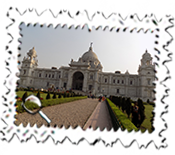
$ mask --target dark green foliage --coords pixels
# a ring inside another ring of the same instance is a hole
[[[50,95],[50,91],[48,91],[48,93],[46,97],[46,99],[50,99],[51,98]]]
[[[52,98],[55,99],[56,99],[56,93],[54,93]]]
[[[148,98],[147,101],[148,105],[150,102]]]
[[[138,102],[138,107],[139,107],[138,111],[140,118],[139,119],[138,126],[140,127],[143,122],[145,118],[145,108],[143,104],[143,101],[140,99],[138,99],[137,104]]]
[[[119,110],[122,104],[122,97],[119,97],[118,100],[119,106],[118,104],[119,108]]]
[[[60,92],[58,96],[59,96],[60,99],[62,96],[62,94]]]
[[[131,111],[131,102],[130,98],[127,98],[126,103],[126,112],[128,116],[128,118],[129,118]]]
[[[39,90],[36,96],[40,99],[41,97],[40,96],[40,92]]]
[[[57,93],[59,99],[59,94],[61,93]]]
[[[126,108],[125,109],[126,105],[125,97],[123,97],[122,100],[122,106],[121,104],[122,108],[123,113],[124,112]]]
[[[22,101],[25,102],[25,100],[28,96],[27,92],[25,92],[22,97]]]

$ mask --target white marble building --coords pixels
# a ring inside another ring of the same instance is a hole
[[[38,62],[36,58],[37,56],[36,52],[34,48],[30,50],[27,54],[27,58],[24,57],[22,63],[21,70],[20,74],[19,87],[22,86],[47,89],[52,83],[56,88],[70,90],[68,89],[79,90],[85,92],[90,92],[96,95],[102,94],[105,95],[115,95],[120,96],[131,97],[132,99],[137,98],[142,98],[145,102],[148,98],[151,102],[154,97],[153,89],[155,88],[152,82],[155,80],[155,67],[152,62],[152,58],[150,54],[146,51],[142,56],[141,63],[138,68],[138,74],[131,74],[127,71],[123,74],[118,71],[114,73],[109,73],[101,71],[103,68],[96,54],[94,53],[91,45],[88,51],[83,54],[78,61],[71,60],[69,67],[61,67],[58,69],[54,67],[50,69],[42,68],[37,68]]]

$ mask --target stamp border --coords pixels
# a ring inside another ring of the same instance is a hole
[[[143,29],[148,31],[151,26],[151,30],[155,29],[159,29],[159,33],[164,33],[164,39],[159,42],[157,50],[159,51],[165,50],[161,46],[166,42],[163,40],[169,39],[169,35],[168,37],[164,30],[168,25],[167,19],[163,20],[155,25],[152,21],[156,23],[156,19],[153,17],[149,18],[145,18],[142,22],[138,21],[137,18],[131,19],[129,17],[124,21],[118,16],[112,16],[108,19],[105,19],[100,15],[91,21],[90,22],[86,16],[86,13],[79,15],[72,19],[65,14],[60,17],[56,18],[52,17],[51,13],[47,11],[40,16],[36,16],[35,12],[27,12],[22,16],[13,8],[10,12],[10,19],[15,17],[16,21],[13,25],[9,27],[10,31],[8,31],[15,39],[9,44],[8,50],[13,51],[19,46],[14,45],[20,43],[14,43],[14,40],[19,40],[15,37],[18,36],[17,32],[12,32],[12,27],[17,28],[21,22],[25,21],[25,23],[33,23],[31,24],[37,23],[49,25],[54,22],[54,28],[58,24],[58,20],[61,25],[64,25],[66,21],[68,27],[72,25],[83,27],[84,23],[87,23],[89,27],[95,26],[96,28],[99,27],[99,23],[94,21],[100,20],[102,27],[106,28],[106,20],[110,28],[119,27],[126,27],[124,28],[130,27],[135,28],[140,27],[139,30]],[[77,139],[80,135],[88,139],[93,135],[91,130],[82,132],[80,128],[74,129],[76,130],[66,129],[62,129],[56,129],[60,131],[59,135],[64,136],[64,137],[58,139],[62,139],[67,136],[70,137],[75,137],[69,139]],[[123,132],[123,136],[127,136],[127,139],[132,140],[137,135],[142,138],[136,139],[140,145],[146,145],[150,140],[150,135],[153,136],[152,134],[143,134],[147,136],[141,136],[142,133],[136,133],[132,131],[128,134],[126,130]],[[93,139],[98,136],[103,137],[105,136],[104,140],[108,142],[110,136],[111,139],[115,138],[113,136],[114,133],[111,130],[110,132],[106,131],[101,132],[97,130],[93,132],[94,134]],[[9,88],[9,84],[8,83],[13,81],[14,85],[10,92],[15,91],[15,84],[17,79],[16,74],[18,71],[16,67],[16,72],[11,74],[7,79],[6,83],[6,87]],[[167,55],[161,51],[161,55],[158,57],[159,61],[158,65],[160,65],[158,69],[158,74],[160,75],[160,71],[162,68],[162,73],[166,76],[165,70],[167,69],[161,64]],[[14,101],[15,93],[10,93],[7,95],[3,95],[7,98],[7,102],[11,101],[11,105],[7,107],[9,114],[11,110],[11,112],[16,112],[10,108],[13,108],[15,100]],[[156,100],[160,101],[160,96],[161,92],[163,94],[165,89],[160,83],[160,78],[156,85],[158,84],[159,88],[156,87]],[[158,132],[156,134],[158,140],[154,140],[156,145],[161,146],[164,144],[165,140],[160,140],[160,136],[164,136],[162,135],[166,133]],[[8,66],[11,71],[17,60],[17,51],[16,54],[12,53],[14,58],[13,63]],[[28,135],[35,134],[37,127],[33,126],[33,131],[28,131]],[[4,132],[8,139],[10,139],[12,135],[8,134],[8,130],[6,129],[2,131]],[[41,140],[41,141],[47,137],[46,134],[42,137],[37,136],[37,140]],[[18,126],[24,130],[24,131],[31,126],[29,125],[24,129],[22,125]],[[149,28],[146,26],[147,20],[150,22]],[[35,19],[26,18],[30,16],[34,15]],[[18,136],[21,138],[23,134],[17,132]],[[120,139],[119,133],[115,133],[116,137]],[[42,126],[43,131],[49,129]],[[162,124],[163,130],[167,130],[164,128],[165,124]],[[113,25],[113,24],[119,20],[118,24]],[[4,121],[6,119],[3,114]],[[144,138],[144,142],[140,140]],[[162,110],[165,109],[162,105]],[[48,21],[45,20],[47,16]],[[13,132],[15,127],[13,125]],[[71,135],[75,134],[77,137]],[[135,26],[136,24],[137,22],[137,26]],[[161,104],[161,102],[157,102]],[[160,117],[160,121],[162,121],[161,119]],[[84,133],[86,132],[86,136]],[[83,21],[80,20],[83,19]],[[158,90],[163,90],[160,92],[161,91]],[[69,134],[68,131],[69,130]]]

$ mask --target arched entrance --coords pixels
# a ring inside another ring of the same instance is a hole
[[[82,90],[83,86],[83,83],[84,77],[83,73],[82,73],[78,71],[74,73],[73,78],[72,85],[72,89],[77,90]]]

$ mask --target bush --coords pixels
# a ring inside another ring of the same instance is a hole
[[[55,99],[56,99],[56,93],[54,93],[52,98]]]
[[[60,94],[59,92],[58,98],[61,98],[62,96],[61,92]]]
[[[140,99],[138,99],[137,103],[138,101],[138,108],[139,106],[138,112],[140,116],[140,118],[138,122],[138,127],[140,127],[143,122],[145,118],[145,108],[143,104],[143,101]]]
[[[108,102],[116,117],[121,123],[122,126],[129,131],[129,132],[133,130],[138,131],[138,128],[125,116],[126,115],[122,113],[118,108],[119,107],[116,107],[114,103],[112,103],[108,98],[107,101]]]
[[[118,98],[119,106],[118,104],[119,108],[119,110],[122,104],[122,97],[120,97]]]
[[[49,91],[46,97],[46,99],[50,99],[51,98],[50,95],[50,91]]]
[[[25,102],[25,100],[28,96],[27,91],[23,94],[22,99],[22,101]]]
[[[126,101],[124,96],[122,99],[122,106],[121,104],[122,108],[123,113],[124,112],[126,108]]]
[[[148,98],[147,101],[148,105],[150,102]]]
[[[128,116],[128,118],[129,118],[131,111],[131,103],[130,98],[127,98],[126,103],[126,112]]]
[[[36,96],[40,99],[41,97],[40,96],[40,92],[39,90]]]

